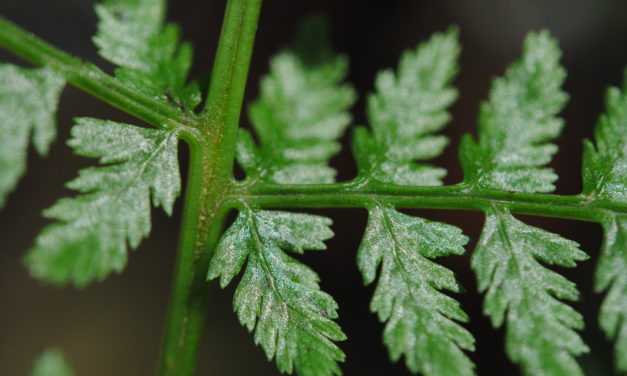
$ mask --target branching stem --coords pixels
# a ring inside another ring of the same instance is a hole
[[[193,115],[182,113],[178,107],[165,101],[159,100],[142,93],[107,74],[91,63],[87,63],[60,50],[0,16],[0,46],[16,54],[34,65],[47,67],[64,76],[69,83],[101,100],[130,114],[158,128],[169,130],[177,130],[181,132],[182,137],[190,140],[196,138],[198,132],[193,125],[197,121]]]

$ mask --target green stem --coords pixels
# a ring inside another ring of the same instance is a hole
[[[86,92],[156,127],[168,130],[178,130],[182,132],[184,137],[189,139],[194,138],[197,132],[193,127],[195,120],[185,115],[175,106],[163,101],[157,100],[130,87],[104,72],[92,64],[84,62],[77,58],[63,52],[4,18],[0,15],[0,46],[5,48],[35,65],[48,67],[64,76],[69,83]]]
[[[190,376],[195,374],[199,346],[201,342],[208,295],[206,276],[210,255],[209,251],[217,241],[228,209],[222,206],[222,211],[213,212],[210,218],[205,206],[206,199],[204,195],[206,186],[210,184],[206,166],[209,156],[201,145],[190,144],[190,163],[181,228],[179,251],[174,276],[174,281],[165,330],[159,372],[160,376]]]
[[[516,213],[596,222],[600,222],[609,216],[617,214],[627,214],[627,206],[607,201],[597,201],[581,195],[569,196],[529,193],[516,193],[494,190],[471,190],[463,185],[428,187],[399,186],[354,181],[344,183],[317,185],[295,185],[257,184],[252,187],[240,186],[227,197],[232,206],[237,206],[238,200],[249,205],[263,207],[305,208],[316,207],[363,207],[377,201],[391,204],[400,208],[419,208],[467,210],[475,210],[484,211],[495,204]]]
[[[175,274],[175,278],[166,326],[159,373],[162,376],[189,376],[195,373],[198,353],[207,305],[208,289],[206,275],[212,251],[220,236],[229,206],[223,205],[225,195],[232,189],[232,173],[237,131],[245,87],[261,3],[261,0],[229,0],[226,7],[224,22],[213,71],[199,142],[190,142],[190,170],[184,208],[180,247]]]
[[[233,1],[229,0],[226,7],[224,23],[222,28],[219,51],[216,57],[204,112],[205,126],[205,132],[216,143],[228,144],[229,148],[223,151],[219,156],[232,166],[234,158],[237,130],[241,111],[241,107],[247,79],[249,66],[260,9],[261,0],[243,0]]]

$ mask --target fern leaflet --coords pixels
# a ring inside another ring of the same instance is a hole
[[[69,142],[77,154],[99,159],[104,166],[83,169],[77,178],[68,183],[69,188],[79,191],[79,195],[72,198],[62,198],[43,214],[58,221],[45,228],[37,238],[35,246],[25,258],[33,276],[55,284],[72,282],[81,288],[93,280],[100,280],[113,271],[120,272],[125,265],[128,247],[136,248],[142,239],[149,234],[151,225],[150,218],[151,197],[154,205],[163,207],[167,213],[171,214],[174,201],[180,190],[180,180],[177,156],[177,133],[159,130],[145,129],[130,125],[89,118],[78,119],[72,130],[73,137]]]
[[[403,185],[442,185],[441,179],[447,174],[445,169],[415,162],[433,158],[441,154],[448,143],[448,137],[431,134],[442,129],[451,118],[446,109],[457,97],[457,91],[450,84],[458,70],[457,61],[460,49],[457,29],[451,27],[446,33],[437,33],[427,42],[418,46],[414,51],[405,52],[400,61],[397,74],[390,70],[379,72],[376,81],[376,92],[368,98],[368,117],[372,127],[372,132],[361,126],[355,130],[353,144],[356,158],[361,175],[370,177],[382,182]]]
[[[627,70],[623,90],[613,88],[609,89],[606,102],[607,110],[598,123],[595,133],[596,147],[588,139],[585,144],[584,159],[584,196],[627,205]],[[601,326],[609,338],[615,339],[615,350],[616,368],[623,373],[627,372],[627,272],[627,215],[608,215],[603,224],[605,235],[596,275],[596,287],[598,291],[607,290],[607,296],[601,308],[599,319]]]
[[[560,89],[566,75],[565,70],[559,65],[560,51],[556,40],[551,37],[547,31],[530,33],[524,42],[522,58],[508,69],[505,77],[494,80],[490,94],[490,100],[482,104],[479,117],[479,141],[477,145],[468,134],[463,138],[460,150],[460,154],[465,176],[464,182],[472,187],[498,189],[522,192],[546,192],[554,190],[553,182],[558,178],[551,168],[541,167],[550,161],[553,154],[557,152],[557,146],[549,142],[560,134],[563,124],[563,120],[555,116],[564,106],[569,96]]]
[[[474,350],[474,337],[453,320],[467,322],[468,318],[455,300],[439,291],[443,289],[460,293],[460,288],[452,271],[431,261],[432,258],[452,254],[462,254],[468,240],[457,227],[402,214],[393,209],[377,205],[369,210],[369,221],[357,257],[359,267],[367,284],[374,281],[380,263],[381,267],[379,280],[370,308],[378,314],[381,321],[387,321],[384,333],[384,342],[388,348],[393,362],[405,355],[408,368],[414,373],[419,372],[425,375],[474,375],[473,364],[461,350]]]
[[[99,20],[97,34],[93,39],[102,57],[119,66],[115,75],[121,80],[152,96],[160,96],[177,104],[188,111],[192,111],[199,103],[201,99],[198,84],[194,83],[186,87],[186,80],[192,61],[192,46],[187,43],[180,43],[180,30],[175,24],[164,25],[166,2],[162,0],[106,0],[101,4],[96,5],[96,10]]]
[[[0,208],[4,205],[6,197],[15,187],[19,179],[25,173],[28,144],[31,137],[36,150],[42,157],[47,154],[50,145],[56,136],[55,115],[61,91],[66,83],[63,77],[47,68],[35,69],[27,69],[8,64],[0,64],[0,196]]]
[[[325,37],[327,26],[324,18],[312,17],[304,22],[295,40],[294,46],[274,57],[271,62],[271,72],[261,81],[261,97],[249,108],[249,114],[261,146],[256,146],[249,132],[241,130],[238,145],[238,160],[249,177],[279,183],[330,183],[335,181],[336,170],[328,166],[328,160],[340,150],[340,145],[337,141],[352,120],[348,110],[355,100],[354,91],[349,86],[339,84],[346,74],[348,65],[345,57],[333,55]],[[302,45],[310,41],[313,45]]]
[[[491,317],[494,326],[499,328],[507,318],[506,350],[512,361],[520,363],[525,375],[551,374],[556,376],[584,375],[573,357],[587,352],[588,348],[574,330],[583,328],[583,318],[569,306],[557,299],[575,300],[579,294],[574,284],[555,272],[543,266],[539,262],[566,267],[575,267],[575,261],[588,259],[587,255],[578,248],[578,244],[552,233],[527,225],[517,220],[505,210],[494,209],[487,212],[486,224],[472,258],[472,266],[477,275],[479,291],[487,291],[484,302],[484,312]]]
[[[326,248],[323,241],[333,236],[328,218],[314,215],[274,211],[255,211],[247,209],[240,213],[234,224],[229,228],[216,248],[208,273],[208,279],[220,277],[220,286],[225,287],[246,263],[245,271],[236,291],[234,299],[234,306],[240,321],[250,331],[255,331],[254,340],[264,349],[269,360],[275,357],[279,371],[291,373],[295,369],[299,375],[317,375],[321,376],[341,374],[337,361],[344,361],[344,354],[332,341],[344,340],[345,336],[338,325],[331,320],[337,317],[337,305],[332,297],[320,290],[316,273],[285,253],[284,249],[300,254],[306,249],[320,250]]]

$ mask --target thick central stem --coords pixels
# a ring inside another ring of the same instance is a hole
[[[261,4],[261,0],[229,0],[226,7],[224,22],[215,62],[207,101],[200,128],[202,135],[199,142],[190,140],[190,168],[184,208],[181,239],[170,306],[167,319],[159,376],[190,376],[195,374],[208,297],[208,285],[206,275],[212,251],[220,236],[227,210],[222,204],[231,187],[236,138],[244,93]]]

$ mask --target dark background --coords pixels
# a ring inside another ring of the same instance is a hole
[[[448,185],[462,180],[456,150],[461,133],[475,131],[478,105],[487,95],[491,78],[502,73],[508,63],[519,56],[521,42],[528,31],[546,27],[559,39],[564,53],[563,62],[569,73],[565,86],[572,98],[563,113],[567,125],[559,143],[561,150],[552,164],[560,176],[557,193],[574,194],[580,191],[581,138],[591,136],[594,123],[603,108],[604,89],[609,85],[619,85],[627,55],[627,2],[623,0],[557,0],[399,1],[371,2],[352,0],[267,0],[263,7],[246,100],[248,104],[256,95],[258,78],[267,71],[268,58],[286,44],[298,18],[315,11],[325,11],[332,19],[334,47],[351,58],[350,80],[362,95],[354,108],[355,124],[364,123],[363,108],[365,94],[372,90],[373,77],[379,69],[394,66],[400,53],[453,23],[460,27],[463,50],[461,57],[462,70],[456,82],[461,97],[453,107],[453,122],[445,132],[453,138],[450,148],[433,163],[449,168]],[[74,116],[91,116],[136,123],[133,119],[69,86],[63,93],[58,117],[60,137],[46,160],[30,152],[29,171],[0,213],[0,375],[26,375],[32,361],[42,349],[52,345],[62,347],[78,376],[153,375],[156,365],[176,250],[180,201],[173,219],[155,210],[152,236],[131,254],[126,271],[80,291],[47,287],[29,277],[20,260],[45,222],[38,213],[68,192],[62,185],[76,175],[78,169],[93,162],[73,157],[64,143]],[[323,288],[334,296],[340,305],[340,323],[350,339],[340,345],[348,356],[343,368],[345,375],[407,375],[402,361],[391,365],[381,341],[382,326],[368,308],[373,286],[364,288],[353,259],[367,218],[364,210],[316,210],[333,218],[336,237],[328,243],[330,250],[301,257],[321,274]],[[222,291],[212,282],[204,345],[200,360],[200,375],[278,375],[274,365],[267,362],[261,349],[254,346],[252,337],[239,325],[231,307],[232,287]],[[110,72],[112,67],[99,58],[90,40],[96,29],[91,0],[0,0],[0,13],[68,52],[94,61]],[[598,328],[596,317],[602,297],[592,292],[593,272],[601,240],[600,226],[571,221],[524,217],[525,221],[552,230],[578,242],[593,257],[575,270],[562,271],[579,285],[583,298],[573,306],[585,315],[586,330],[581,333],[593,351],[579,360],[589,375],[611,375],[611,347]],[[493,330],[481,311],[481,302],[467,257],[450,257],[441,261],[457,272],[468,293],[458,296],[472,319],[468,327],[477,337],[477,351],[471,354],[481,375],[515,375],[519,373],[504,355],[503,330]],[[195,76],[211,66],[225,1],[179,0],[171,4],[170,19],[181,23],[185,39],[192,40],[196,48]],[[460,225],[473,240],[467,249],[472,251],[484,219],[480,213],[447,211],[409,211],[433,219]],[[339,177],[342,181],[354,177],[355,167],[347,147],[332,163],[340,169]],[[0,60],[22,63],[6,52],[0,50]]]

